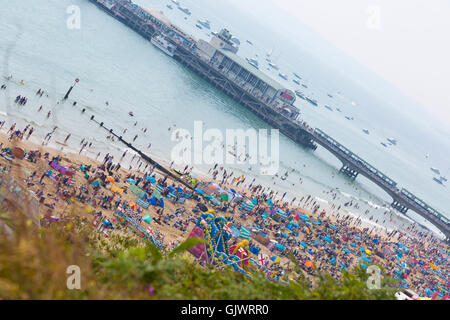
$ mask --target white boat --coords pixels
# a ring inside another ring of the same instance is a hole
[[[178,9],[188,15],[191,15],[191,13],[189,9],[188,8],[179,6]]]
[[[440,170],[436,168],[432,167],[431,166],[430,170],[439,175],[440,175]]]
[[[174,53],[176,49],[176,46],[168,41],[163,35],[159,35],[155,37],[152,37],[150,42],[162,51],[171,57],[173,57]]]
[[[275,64],[271,62],[269,62],[268,65],[272,68],[276,70],[279,70],[279,67]]]
[[[287,75],[280,73],[279,72],[279,77],[283,78],[284,80],[288,80],[288,79]]]
[[[302,85],[301,84],[298,80],[294,79],[292,81],[298,85]]]
[[[252,58],[246,58],[247,62],[254,67],[258,69],[259,67],[258,61],[256,59]]]

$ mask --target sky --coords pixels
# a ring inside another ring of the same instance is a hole
[[[283,9],[283,14],[288,12],[300,22],[319,34],[327,41],[381,77],[436,117],[443,123],[450,126],[450,43],[449,39],[450,29],[450,0],[425,1],[421,0],[325,0],[268,0],[258,1],[259,6],[252,0],[238,1],[255,15],[264,3]],[[267,22],[277,20],[274,14]]]

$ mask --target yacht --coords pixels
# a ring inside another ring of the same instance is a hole
[[[254,67],[258,69],[259,67],[258,61],[256,59],[252,58],[248,59],[250,58],[246,58],[247,62]]]
[[[432,167],[431,166],[430,170],[439,175],[440,175],[440,170],[436,168]]]
[[[251,45],[253,45],[253,44],[250,40],[246,40],[247,43]]]
[[[295,94],[300,98],[306,100],[305,96],[301,91],[297,90],[295,90]]]
[[[348,120],[354,120],[354,118],[352,117],[346,116],[344,117]]]
[[[285,80],[289,80],[288,79],[287,75],[280,73],[279,72],[279,76]]]
[[[331,98],[333,98],[333,95],[332,95],[328,93],[327,95]]]
[[[311,103],[312,104],[317,107],[318,106],[317,102],[318,101],[308,96],[305,96],[305,100]]]
[[[167,4],[166,7],[172,10],[174,8],[169,4]]]
[[[380,143],[380,144],[387,148],[388,146],[383,142]]]
[[[191,15],[191,13],[189,9],[188,8],[179,6],[178,9],[188,15]]]
[[[269,62],[268,65],[272,68],[276,70],[279,70],[279,67],[275,64],[271,62]]]
[[[177,0],[171,0],[171,2],[178,6],[180,5],[180,2]]]
[[[212,28],[210,26],[210,22],[207,20],[199,20],[197,21],[198,23],[199,24],[207,29],[208,29]]]
[[[338,112],[342,112],[340,108],[336,108],[336,109]]]
[[[195,26],[199,29],[202,30],[203,29],[201,25],[197,23]]]
[[[442,185],[443,185],[443,182],[439,179],[435,177],[433,177],[433,180],[438,183]]]
[[[174,53],[176,49],[176,46],[168,41],[166,37],[162,35],[159,35],[151,38],[151,43],[161,50],[162,51],[171,57],[173,57]]]
[[[392,138],[388,138],[386,139],[390,144],[395,145],[397,145],[397,143],[396,139]]]
[[[326,105],[324,105],[324,107],[331,111],[333,111],[333,110],[330,106]]]
[[[369,130],[365,129],[361,130],[366,134],[369,134]]]

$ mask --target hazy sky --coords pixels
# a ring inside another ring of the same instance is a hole
[[[277,5],[290,12],[312,29],[320,34],[329,42],[372,70],[406,94],[441,118],[445,123],[450,124],[450,0],[434,0],[430,1],[418,0],[318,0],[314,1],[300,0],[271,0]]]

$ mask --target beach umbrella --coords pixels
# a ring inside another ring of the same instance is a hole
[[[313,268],[314,266],[312,262],[312,261],[309,260],[305,262],[304,265],[309,268]]]
[[[308,245],[304,242],[300,241],[300,245],[301,245],[306,248],[308,248]]]
[[[329,243],[331,243],[331,238],[330,240],[329,236],[321,236],[323,239]]]
[[[240,237],[244,239],[249,239],[252,233],[250,230],[243,226],[241,226],[240,233]]]
[[[129,207],[134,210],[136,210],[136,204],[132,202],[129,202]]]
[[[371,262],[367,257],[361,256],[360,259],[365,261],[370,264]]]
[[[346,253],[350,253],[350,251],[348,249],[344,248],[343,247],[343,251]]]
[[[127,182],[131,183],[136,184],[136,181],[132,179],[127,179]]]
[[[229,199],[228,194],[224,193],[223,193],[219,195],[218,194],[218,198],[222,199],[224,201],[229,201]]]
[[[281,233],[282,236],[286,238],[288,238],[288,235],[284,234],[286,233]]]
[[[306,253],[307,251],[310,255],[314,255],[314,254],[310,249],[306,249]]]
[[[282,260],[277,256],[274,256],[269,259],[275,263],[278,263]]]
[[[365,251],[368,255],[372,255],[372,251],[368,249],[365,249]]]
[[[249,201],[244,201],[246,202],[242,202],[240,208],[246,211],[251,211],[255,208],[254,207],[253,203]]]
[[[257,205],[257,203],[258,203],[256,198],[254,198],[250,201],[255,205]]]
[[[293,226],[298,228],[299,226],[296,222],[292,222],[291,225],[293,225]]]
[[[282,251],[286,248],[284,246],[280,244],[276,244],[275,247],[276,248]]]
[[[356,248],[357,247],[355,243],[350,243],[350,245]]]
[[[115,182],[113,177],[111,176],[107,176],[107,178],[106,178],[109,182],[114,183]]]

